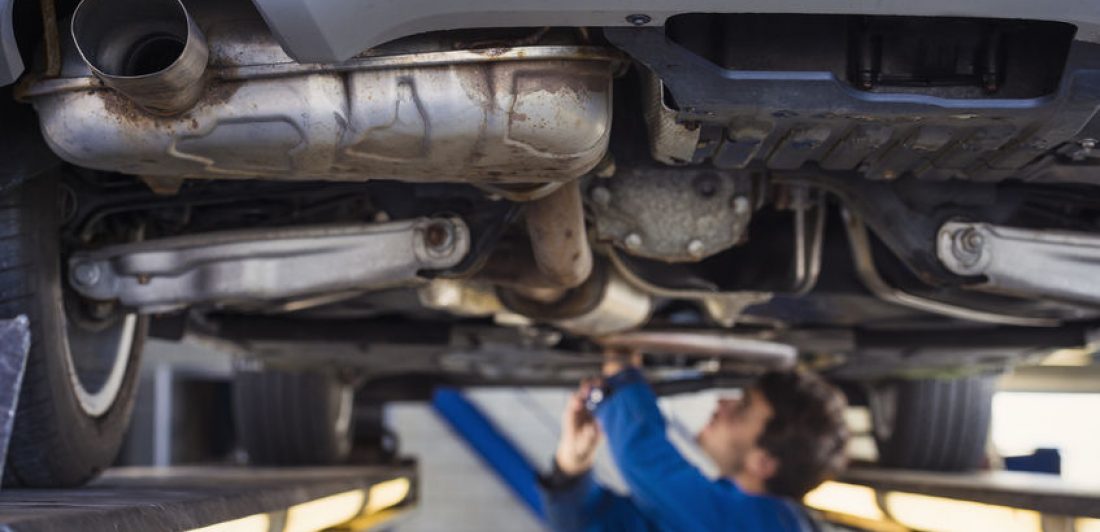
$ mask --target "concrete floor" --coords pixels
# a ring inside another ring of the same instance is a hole
[[[417,511],[399,524],[396,530],[404,532],[433,532],[437,531],[470,532],[503,531],[515,532],[540,531],[544,529],[534,515],[497,478],[466,445],[462,440],[455,437],[446,423],[437,416],[430,405],[422,403],[395,403],[388,408],[387,417],[400,439],[403,454],[416,456],[419,462],[420,479],[420,498]]]

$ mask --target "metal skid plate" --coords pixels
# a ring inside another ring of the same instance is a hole
[[[978,180],[998,180],[1018,175],[1038,158],[1083,129],[1100,107],[1100,44],[1075,41],[1071,44],[1059,90],[1049,96],[1011,99],[951,98],[901,93],[874,93],[857,91],[828,71],[762,71],[725,69],[669,40],[661,28],[606,28],[606,38],[656,74],[679,107],[679,121],[719,130],[719,136],[710,141],[707,156],[718,168],[743,168],[758,163],[775,170],[795,170],[811,162],[829,170],[858,170],[870,179],[890,180],[909,174],[931,179],[966,178]]]
[[[637,171],[624,167],[613,178],[593,180],[588,189],[589,203],[593,209],[597,238],[611,242],[634,255],[671,262],[697,261],[733,246],[741,237],[749,222],[752,210],[747,179],[741,177],[709,170],[689,171],[681,169],[649,168]]]
[[[143,313],[161,312],[196,303],[235,303],[280,300],[297,296],[388,287],[416,281],[420,270],[441,270],[457,265],[467,254],[470,244],[469,230],[461,220],[449,218],[419,218],[380,224],[242,231],[194,235],[123,245],[73,255],[69,263],[70,284],[84,296],[96,300],[116,300]]]
[[[1094,305],[1100,304],[1100,235],[1061,231],[1012,228],[983,223],[948,222],[940,228],[937,244],[937,254],[940,260],[950,271],[963,276],[983,276],[986,281],[974,287],[994,292],[1025,296],[1035,296]]]

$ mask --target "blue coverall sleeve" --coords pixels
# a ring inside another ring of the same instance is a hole
[[[631,492],[631,497],[643,515],[663,530],[689,531],[732,530],[795,530],[799,528],[797,520],[780,500],[746,494],[729,482],[716,483],[707,478],[696,468],[686,461],[668,440],[665,421],[656,403],[655,395],[637,370],[626,370],[608,381],[622,383],[595,411],[605,433],[613,456]]]
[[[635,505],[627,498],[617,495],[596,483],[591,472],[584,475],[567,488],[561,489],[543,489],[542,493],[547,522],[552,530],[559,532],[610,532],[643,531],[650,528]]]

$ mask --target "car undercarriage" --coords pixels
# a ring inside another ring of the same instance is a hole
[[[795,363],[825,373],[881,418],[899,410],[895,382],[926,379],[976,380],[1059,349],[1088,346],[1100,311],[1095,263],[1100,259],[1100,147],[1100,45],[1094,20],[1071,21],[973,12],[949,17],[928,13],[638,11],[612,24],[568,22],[564,15],[485,15],[485,24],[425,18],[403,30],[374,21],[359,35],[334,29],[311,41],[310,25],[341,24],[319,12],[297,25],[286,16],[309,3],[89,0],[43,11],[28,72],[8,90],[4,136],[9,142],[7,185],[38,182],[34,194],[56,202],[56,283],[70,345],[111,345],[110,356],[65,357],[86,415],[103,415],[124,386],[130,342],[152,316],[152,334],[231,344],[253,369],[326,371],[346,383],[380,382],[569,383],[593,370],[601,344],[638,348],[662,387],[707,387]],[[73,483],[87,477],[23,474],[29,484]],[[970,467],[971,457],[927,467]]]

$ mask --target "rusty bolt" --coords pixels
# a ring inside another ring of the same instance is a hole
[[[689,243],[687,247],[687,252],[693,257],[698,259],[703,257],[705,250],[705,245],[701,240],[697,239],[692,239]]]
[[[637,26],[643,26],[651,22],[653,20],[650,16],[643,14],[631,14],[626,17],[626,21],[632,25]]]
[[[627,248],[631,250],[635,250],[639,249],[642,245],[642,240],[641,236],[636,233],[630,233],[624,238],[624,243]]]
[[[151,279],[151,277],[147,274],[139,274],[136,279],[137,279],[138,284],[142,285],[146,285],[150,283]]]
[[[424,235],[424,241],[426,246],[431,250],[437,252],[447,252],[454,246],[454,231],[452,225],[447,222],[436,222],[429,225],[426,229]]]

